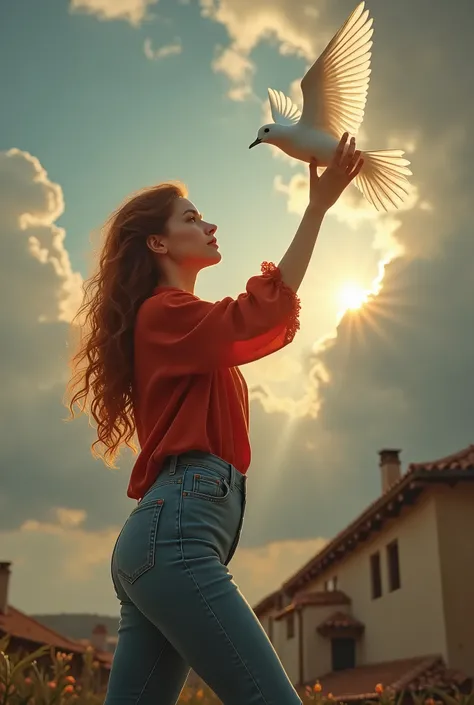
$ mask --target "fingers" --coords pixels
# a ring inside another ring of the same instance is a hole
[[[356,143],[355,142],[355,137],[352,137],[350,141],[349,146],[343,158],[343,162],[342,166],[346,168],[348,168],[354,156]]]
[[[349,174],[357,164],[360,158],[361,154],[361,150],[356,150],[352,149],[352,154],[349,156],[347,156],[345,167],[347,173]],[[355,148],[355,139],[353,145]]]
[[[347,141],[349,136],[347,132],[345,132],[342,137],[335,152],[334,159],[335,164],[340,168],[344,170],[350,181],[352,181],[360,172],[364,162],[363,158],[361,158],[362,150],[356,150],[356,145],[355,136],[350,139],[349,145],[346,150]]]
[[[337,166],[341,166],[344,152],[349,135],[346,131],[342,137],[336,149],[333,160],[333,164]]]
[[[357,154],[357,158],[354,163],[350,171],[348,171],[349,181],[352,181],[360,172],[362,168],[364,163],[364,159],[361,155],[361,151],[355,152],[354,159]]]

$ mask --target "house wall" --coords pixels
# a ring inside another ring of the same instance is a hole
[[[462,482],[453,488],[446,486],[436,488],[435,497],[437,523],[439,539],[442,586],[447,639],[447,661],[450,667],[462,670],[470,677],[474,677],[474,600],[473,596],[474,574],[474,486]]]
[[[300,621],[296,612],[294,612],[294,636],[288,640],[287,635],[287,617],[274,621],[273,631],[274,629],[274,647],[287,673],[289,678],[293,684],[298,683],[300,678],[299,669],[299,623]]]
[[[281,610],[273,609],[259,616],[259,620],[268,637],[269,637],[292,682],[296,684],[299,680],[299,618],[295,611],[293,615],[294,623],[294,637],[287,640],[287,623],[286,618],[275,620],[274,617]],[[271,620],[273,620],[273,624],[271,628]]]
[[[313,606],[305,606],[303,613],[304,646],[303,661],[303,678],[304,682],[314,681],[324,674],[329,673],[332,669],[332,663],[331,640],[322,636],[316,629],[319,625],[336,611],[339,612],[350,613],[350,605],[333,606]]]
[[[426,492],[413,507],[405,509],[398,518],[386,524],[382,530],[346,558],[304,588],[308,591],[323,591],[325,580],[337,575],[338,587],[352,599],[352,615],[365,624],[365,634],[360,642],[358,654],[358,665],[439,653],[447,658],[447,645],[444,619],[438,536],[438,524],[437,507],[433,493]],[[388,577],[386,547],[394,539],[398,539],[401,582],[401,589],[388,593]],[[376,551],[381,551],[382,585],[382,596],[374,601],[371,596],[370,557]],[[321,654],[321,663],[316,667],[321,677],[327,670],[328,663],[315,636],[314,624],[310,622],[305,629],[305,653]]]

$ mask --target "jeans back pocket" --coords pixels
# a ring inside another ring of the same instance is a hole
[[[118,540],[115,551],[115,560],[118,575],[130,584],[134,583],[138,578],[154,566],[157,534],[159,520],[164,504],[164,499],[154,499],[139,505],[132,511],[125,524]]]

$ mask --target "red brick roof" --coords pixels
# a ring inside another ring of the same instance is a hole
[[[397,693],[410,689],[421,689],[430,686],[445,687],[454,683],[460,686],[468,680],[464,674],[447,669],[441,656],[433,655],[393,661],[359,667],[341,672],[334,672],[319,678],[323,694],[332,694],[336,700],[342,699],[346,702],[370,699],[378,699],[375,689],[376,684],[380,684],[386,689],[392,689]],[[314,680],[310,685],[314,685]]]
[[[329,617],[319,624],[318,629],[321,633],[330,630],[354,630],[361,631],[365,628],[363,624],[349,614],[338,611],[329,616]]]
[[[253,610],[257,616],[261,616],[276,606],[281,593],[280,590],[277,590],[272,593],[264,597],[253,609]]]
[[[47,627],[36,620],[13,607],[9,604],[6,615],[0,612],[0,632],[19,639],[24,639],[38,646],[45,645],[49,645],[69,653],[71,652],[81,654],[86,652],[87,646],[75,640],[70,639]],[[113,657],[112,653],[95,650],[95,657],[105,668],[109,668]]]
[[[470,470],[474,470],[474,445],[471,444],[463,450],[438,460],[421,463],[412,463],[409,465],[408,472],[411,473],[419,471],[435,471],[448,472]]]
[[[0,613],[0,631],[13,637],[27,640],[39,645],[47,644],[68,652],[83,653],[86,651],[86,647],[75,641],[63,636],[13,607],[9,606],[6,614]]]
[[[276,620],[280,619],[297,609],[309,605],[318,606],[339,605],[350,604],[351,602],[350,598],[343,592],[335,590],[335,591],[304,592],[296,594],[293,599],[292,603],[275,615]]]

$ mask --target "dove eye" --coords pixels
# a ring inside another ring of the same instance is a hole
[[[269,128],[265,128],[264,131],[266,133],[268,133],[270,131]]]

